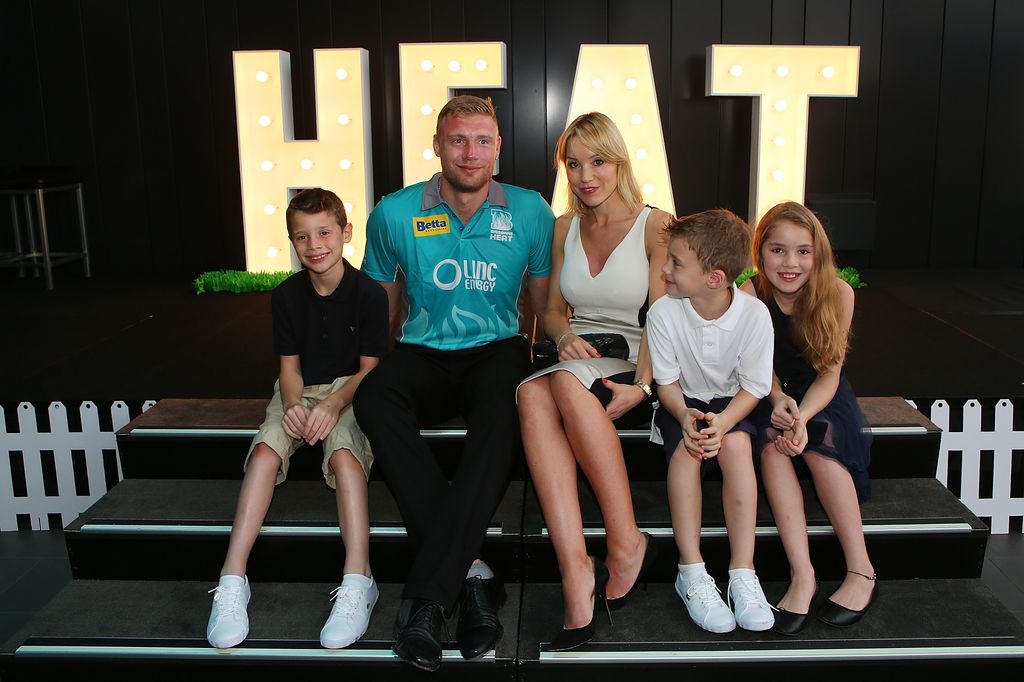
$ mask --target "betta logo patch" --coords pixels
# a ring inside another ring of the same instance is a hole
[[[447,214],[437,214],[437,215],[414,217],[412,221],[414,236],[419,237],[431,236],[450,233],[450,222]]]

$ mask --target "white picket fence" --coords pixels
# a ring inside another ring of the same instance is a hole
[[[62,403],[54,402],[48,406],[49,430],[39,430],[35,407],[30,403],[20,403],[17,408],[18,432],[7,432],[5,411],[0,406],[0,530],[17,530],[19,516],[29,516],[33,530],[49,529],[49,514],[61,514],[62,526],[68,525],[107,492],[103,452],[117,450],[115,433],[132,419],[127,404],[117,401],[110,406],[112,431],[101,430],[98,407],[92,402],[83,402],[79,409],[81,430],[70,431],[67,409]],[[84,451],[88,495],[77,495],[72,451]],[[44,479],[44,453],[53,452],[56,479],[56,494],[47,495]],[[24,481],[19,481],[18,491],[25,495],[15,496],[14,468],[11,461],[21,454],[24,471]],[[151,401],[142,406],[144,411],[155,403]],[[118,460],[117,475],[119,481],[122,474]]]
[[[66,407],[57,401],[48,407],[50,429],[40,432],[34,406],[23,402],[17,408],[18,432],[7,433],[2,406],[0,410],[0,530],[16,530],[18,515],[28,515],[33,529],[49,528],[49,514],[60,514],[65,527],[106,492],[103,452],[117,449],[115,432],[131,420],[126,403],[116,402],[111,405],[112,431],[101,431],[98,409],[92,402],[85,402],[80,406],[81,431],[69,431]],[[950,486],[948,464],[950,452],[961,452],[960,487],[962,502],[978,516],[990,518],[992,533],[1008,534],[1011,517],[1024,517],[1024,497],[1012,497],[1011,480],[1013,451],[1024,451],[1024,431],[1013,431],[1013,402],[1003,399],[996,404],[994,429],[982,431],[981,404],[976,400],[969,400],[963,406],[963,430],[950,431],[950,406],[944,401],[936,401],[931,405],[930,419],[943,430],[936,476],[945,485]],[[71,451],[85,451],[89,495],[77,495]],[[56,475],[56,494],[46,495],[43,468],[43,453],[53,452]],[[24,466],[24,485],[18,484],[25,494],[16,498],[11,460],[20,451]],[[991,487],[986,476],[985,489],[991,488],[991,497],[982,497],[982,452],[992,452]],[[151,400],[143,405],[143,412],[154,404]],[[118,464],[118,479],[122,475]]]
[[[1013,450],[1024,451],[1024,431],[1013,431],[1014,405],[1009,399],[998,400],[995,409],[994,430],[982,430],[982,407],[978,400],[968,400],[962,408],[963,423],[961,431],[950,431],[950,406],[944,401],[936,401],[931,405],[930,419],[943,430],[936,476],[946,487],[950,486],[948,461],[950,452],[960,452],[962,459],[960,474],[960,499],[977,516],[990,518],[992,534],[1008,534],[1011,517],[1024,517],[1024,497],[1011,497]],[[991,497],[981,497],[982,479],[982,452],[992,452],[992,474],[985,473],[984,488],[991,488]]]

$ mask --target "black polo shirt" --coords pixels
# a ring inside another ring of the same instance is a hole
[[[304,386],[333,383],[339,377],[350,376],[358,372],[360,356],[383,357],[387,350],[388,332],[388,295],[378,283],[345,261],[345,270],[342,280],[331,294],[323,297],[316,292],[305,269],[295,273],[275,288],[272,293],[273,347],[277,355],[299,355]]]

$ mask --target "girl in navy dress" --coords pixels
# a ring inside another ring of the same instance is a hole
[[[753,415],[759,430],[763,483],[791,569],[790,587],[778,603],[775,632],[793,636],[805,626],[818,587],[810,558],[803,498],[793,459],[802,458],[810,472],[818,496],[840,543],[848,570],[842,583],[817,612],[818,620],[839,628],[857,623],[878,594],[875,571],[866,549],[859,504],[871,494],[868,473],[870,438],[862,430],[864,419],[843,368],[854,307],[854,292],[846,282],[836,276],[832,249],[821,223],[811,211],[797,202],[785,202],[770,209],[757,225],[752,243],[752,260],[759,274],[747,281],[741,288],[759,297],[769,307],[775,331],[774,377],[772,390]]]

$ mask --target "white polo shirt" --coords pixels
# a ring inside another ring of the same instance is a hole
[[[646,319],[648,342],[652,359],[654,380],[660,385],[678,381],[685,396],[707,402],[714,398],[735,396],[741,388],[759,399],[769,395],[772,383],[774,330],[768,309],[760,300],[740,290],[732,284],[733,300],[724,314],[716,320],[706,320],[695,311],[688,298],[662,297],[651,306]]]

